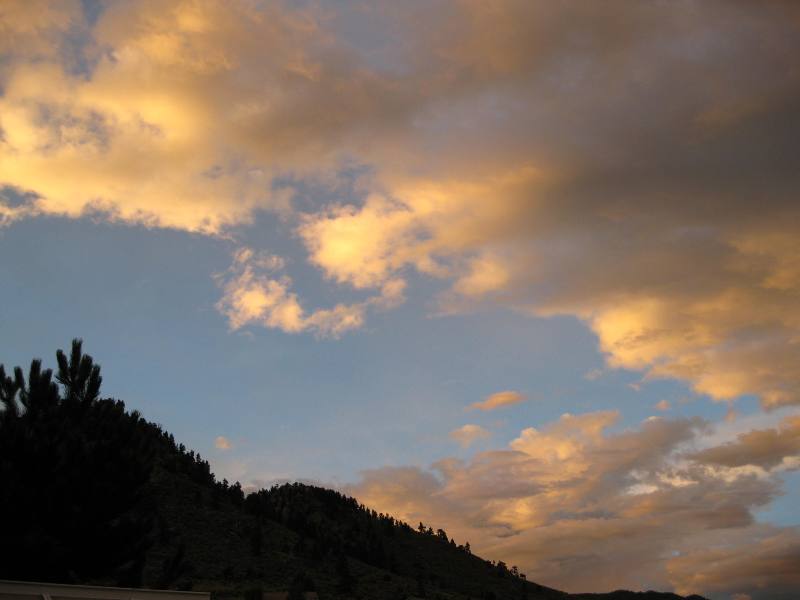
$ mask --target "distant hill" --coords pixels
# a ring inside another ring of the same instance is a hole
[[[321,600],[352,598],[399,600],[411,597],[446,600],[491,599],[680,600],[680,595],[653,592],[570,595],[526,580],[515,568],[481,559],[445,533],[420,524],[415,527],[378,513],[333,490],[294,483],[245,495],[239,484],[216,480],[206,461],[174,440],[173,436],[135,411],[127,412],[122,401],[100,398],[100,369],[75,340],[70,355],[58,351],[56,376],[35,360],[26,374],[19,368],[8,374],[0,365],[0,482],[0,513],[3,542],[0,546],[0,579],[207,590],[217,598],[260,599],[262,591],[290,591],[289,598],[301,598],[304,591],[317,591]]]

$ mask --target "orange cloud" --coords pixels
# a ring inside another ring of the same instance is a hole
[[[13,58],[22,55],[43,58],[51,58],[57,54],[57,42],[69,29],[79,29],[85,25],[79,2],[75,0],[66,0],[56,3],[52,3],[45,0],[7,0],[0,5],[0,52],[4,57]]]
[[[229,439],[223,436],[216,436],[214,443],[215,447],[220,450],[228,450],[232,447]]]
[[[483,401],[473,403],[467,408],[485,411],[490,411],[495,409],[520,403],[525,401],[526,397],[522,394],[516,391],[508,390],[494,393],[486,397]]]
[[[250,223],[256,210],[287,211],[288,195],[271,187],[276,174],[324,172],[337,162],[336,149],[349,132],[356,129],[382,95],[383,82],[364,73],[333,38],[320,30],[314,11],[293,10],[278,2],[233,5],[216,1],[199,3],[174,0],[104,6],[96,25],[82,24],[85,43],[81,50],[89,72],[79,72],[59,50],[74,21],[80,21],[79,3],[5,3],[0,13],[0,31],[13,33],[2,40],[38,40],[18,46],[2,71],[0,184],[34,194],[33,212],[74,217],[97,212],[113,220],[219,235],[238,225]]]
[[[424,8],[387,3],[385,27],[408,44],[387,49],[386,64],[377,64],[340,30],[327,10],[269,2],[254,4],[173,1],[109,4],[91,25],[81,16],[79,3],[2,3],[0,30],[8,59],[0,68],[0,185],[26,194],[21,205],[0,197],[0,225],[39,215],[85,216],[227,236],[265,211],[279,212],[304,243],[309,261],[334,283],[371,291],[375,306],[395,304],[412,271],[450,283],[436,311],[453,313],[497,305],[540,316],[571,315],[590,326],[610,367],[642,370],[647,378],[678,378],[717,401],[754,393],[768,409],[800,403],[800,271],[798,171],[792,160],[800,127],[796,109],[800,88],[792,58],[800,51],[797,8],[786,2],[756,9],[717,3],[703,4],[689,17],[669,4],[619,5],[620,18],[609,20],[596,7],[504,0],[496,10],[468,0]],[[234,328],[250,322],[294,332],[343,332],[363,325],[366,306],[345,304],[307,314],[285,278],[243,280],[220,304]],[[328,205],[295,206],[288,179],[321,182],[337,194],[337,172],[352,165],[365,167],[355,194]],[[716,44],[697,50],[706,39],[736,39],[736,44]],[[361,7],[336,5],[340,19]],[[85,39],[77,49],[63,40]]]
[[[360,327],[363,323],[367,309],[388,309],[402,301],[405,284],[402,280],[386,281],[379,294],[357,303],[337,305],[329,309],[317,309],[309,313],[303,308],[296,294],[290,291],[292,283],[290,277],[274,273],[284,267],[284,261],[279,257],[255,253],[252,249],[242,248],[235,253],[233,263],[226,273],[217,274],[216,278],[223,291],[223,296],[216,305],[217,310],[226,317],[232,330],[255,324],[292,333],[312,331],[321,336],[337,337],[346,331]]]
[[[531,580],[573,591],[626,589],[676,589],[679,593],[721,594],[750,593],[754,599],[781,598],[796,585],[796,572],[783,567],[794,563],[798,533],[792,528],[778,528],[755,523],[753,513],[781,493],[780,482],[769,473],[755,474],[733,468],[710,468],[684,459],[684,450],[703,440],[708,426],[701,420],[650,418],[636,428],[609,433],[619,414],[609,411],[564,416],[541,427],[524,429],[506,448],[481,452],[468,461],[451,458],[440,460],[429,469],[390,467],[365,471],[361,481],[347,489],[361,501],[378,510],[388,511],[410,522],[424,521],[443,527],[459,541],[468,540],[477,552],[519,565]],[[732,573],[752,555],[757,566],[748,567],[739,576]]]

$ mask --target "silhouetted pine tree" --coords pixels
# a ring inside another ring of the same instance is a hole
[[[56,355],[59,368],[56,380],[64,387],[64,400],[68,402],[77,403],[85,406],[89,405],[98,398],[102,381],[99,365],[95,365],[91,356],[82,353],[82,340],[77,338],[72,340],[72,346],[69,361],[63,351],[59,349]]]
[[[0,364],[0,399],[4,410],[0,414],[0,418],[4,420],[11,420],[19,417],[19,406],[17,403],[17,395],[20,389],[19,382],[6,374],[4,366]]]
[[[13,382],[0,366],[0,395],[4,407],[0,430],[0,512],[14,517],[5,521],[0,548],[0,578],[31,579],[49,581],[80,581],[110,576],[120,583],[136,583],[139,579],[145,550],[149,544],[150,524],[142,505],[146,498],[145,486],[151,470],[153,452],[145,446],[141,433],[144,423],[137,414],[126,414],[122,403],[110,400],[97,400],[100,380],[99,369],[91,359],[81,355],[79,341],[73,344],[73,362],[78,368],[62,381],[66,397],[61,396],[50,369],[42,369],[40,360],[32,360],[26,381],[21,368],[15,368]],[[89,411],[73,411],[69,394]]]

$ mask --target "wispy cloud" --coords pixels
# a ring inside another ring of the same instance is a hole
[[[507,390],[494,393],[488,396],[482,401],[476,402],[469,405],[468,409],[474,409],[484,411],[491,411],[500,408],[517,404],[524,402],[528,398],[519,392],[510,390]]]
[[[462,447],[467,448],[477,441],[483,439],[489,438],[491,434],[487,429],[475,424],[466,424],[461,427],[449,433],[449,437],[458,442]]]
[[[288,276],[278,273],[284,266],[284,259],[266,254],[259,254],[248,248],[242,248],[235,253],[232,265],[225,273],[218,274],[216,278],[223,291],[223,296],[216,305],[217,310],[228,318],[231,329],[236,330],[249,325],[257,325],[290,333],[312,331],[321,336],[336,337],[349,330],[356,329],[362,326],[368,309],[386,309],[403,302],[405,283],[401,280],[392,280],[385,283],[377,296],[372,296],[361,302],[349,304],[340,304],[328,309],[318,309],[308,312],[303,308],[296,293],[291,291],[292,281]]]

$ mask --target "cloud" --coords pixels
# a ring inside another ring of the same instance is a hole
[[[196,2],[168,1],[104,5],[95,24],[87,24],[77,3],[5,3],[0,16],[0,30],[15,48],[2,68],[0,183],[34,194],[32,205],[37,213],[76,217],[92,213],[117,221],[218,235],[251,221],[256,211],[287,211],[290,194],[272,185],[277,175],[326,173],[343,160],[345,141],[363,127],[374,132],[388,125],[392,110],[391,83],[364,70],[340,41],[321,29],[322,10],[289,8],[280,2],[230,4],[222,1]],[[76,34],[74,22],[83,24]]]
[[[292,282],[288,276],[278,274],[285,264],[282,258],[254,252],[251,248],[241,248],[234,255],[233,263],[227,271],[216,276],[217,281],[223,290],[223,296],[216,305],[217,310],[227,318],[232,331],[250,325],[258,325],[291,333],[312,331],[321,336],[336,337],[349,330],[356,329],[363,325],[366,311],[371,308],[383,309],[390,308],[403,301],[404,282],[400,280],[387,281],[378,295],[353,304],[339,304],[329,309],[317,309],[309,313],[303,308],[297,295],[290,291]]]
[[[800,123],[791,108],[800,96],[800,79],[785,74],[797,44],[796,11],[783,7],[767,13],[709,4],[689,19],[668,7],[619,5],[626,19],[598,27],[594,8],[552,9],[528,3],[506,2],[503,10],[488,11],[468,2],[451,11],[452,25],[433,43],[421,32],[420,54],[431,44],[440,51],[430,68],[448,68],[464,77],[449,90],[448,113],[432,110],[419,120],[432,133],[415,141],[430,150],[412,172],[399,159],[380,171],[381,191],[371,194],[362,205],[344,204],[311,214],[299,229],[314,262],[331,279],[360,288],[373,286],[408,269],[452,281],[451,290],[440,298],[445,313],[499,304],[539,316],[574,315],[592,328],[610,367],[643,370],[648,378],[669,377],[689,381],[697,392],[725,402],[744,394],[757,394],[767,409],[798,402],[800,251],[794,231],[800,218],[794,196],[798,171],[790,162],[764,158],[790,155]],[[564,30],[581,31],[584,46],[572,46]],[[734,34],[737,44],[720,42]]]
[[[468,540],[477,553],[518,565],[534,581],[572,591],[627,589],[677,589],[681,594],[698,593],[720,598],[747,592],[755,598],[783,598],[796,584],[796,571],[785,567],[795,561],[796,530],[758,524],[752,515],[781,493],[780,481],[768,473],[701,464],[683,459],[687,450],[708,436],[708,423],[698,419],[650,418],[635,428],[610,433],[619,416],[614,410],[573,415],[569,414],[540,427],[524,429],[506,448],[484,451],[467,460],[444,458],[426,469],[414,467],[390,467],[365,471],[360,481],[347,489],[363,503],[414,523],[420,520],[445,529],[461,543]],[[742,573],[764,572],[758,577],[725,574],[746,563],[752,551],[755,562]]]
[[[617,3],[614,18],[588,3],[569,5],[506,0],[496,9],[471,1],[425,5],[387,3],[374,24],[373,46],[341,25],[366,10],[359,3],[300,7],[277,2],[238,3],[173,1],[108,4],[94,23],[83,17],[78,3],[46,4],[4,3],[0,27],[11,53],[0,69],[0,183],[26,199],[22,205],[0,202],[0,223],[37,215],[86,216],[230,237],[262,212],[277,213],[302,241],[312,263],[332,282],[385,297],[386,286],[404,286],[413,271],[445,282],[436,311],[444,314],[500,306],[538,316],[571,315],[592,328],[609,367],[642,371],[646,378],[677,378],[719,402],[756,394],[767,409],[800,403],[800,264],[797,150],[800,81],[793,64],[799,48],[798,7],[786,2],[760,7],[706,2],[687,13],[668,3]],[[365,307],[348,303],[306,314],[285,277],[242,281],[245,292],[222,300],[232,325],[255,322],[289,331],[340,333],[363,325]],[[330,203],[294,203],[295,182],[316,182],[338,195],[332,181],[355,166],[359,174],[353,192]]]
[[[522,394],[515,391],[508,390],[491,394],[487,398],[482,401],[471,404],[468,408],[484,411],[491,411],[506,406],[517,404],[525,401],[526,397]]]
[[[456,313],[499,305],[533,316],[572,315],[592,329],[609,367],[639,370],[648,378],[677,378],[718,402],[753,393],[768,410],[800,403],[800,211],[797,200],[800,79],[795,64],[800,45],[798,8],[792,4],[696,3],[689,12],[668,3],[562,4],[509,0],[501,2],[384,3],[367,42],[340,25],[364,9],[359,3],[335,5],[164,1],[108,4],[95,21],[86,18],[79,2],[4,1],[0,11],[0,225],[45,215],[97,218],[233,238],[261,212],[277,213],[304,245],[309,260],[329,281],[364,293],[364,299],[311,310],[298,295],[282,258],[242,249],[229,270],[216,278],[224,294],[216,306],[233,329],[254,326],[333,337],[362,327],[370,312],[399,305],[415,272],[442,284],[436,313]],[[750,534],[763,541],[760,568],[772,574],[767,591],[791,588],[781,557],[793,557],[793,535],[753,525],[752,510],[769,502],[778,489],[774,473],[796,455],[794,423],[742,433],[736,440],[692,453],[684,448],[704,425],[696,421],[655,419],[632,431],[608,434],[617,416],[612,412],[564,417],[544,427],[527,428],[507,447],[463,461],[441,460],[431,471],[408,468],[368,472],[357,490],[378,506],[436,517],[494,555],[511,556],[544,580],[577,588],[660,587],[662,582],[727,590],[726,574],[739,568]],[[719,559],[692,575],[688,561],[662,568],[673,551],[707,561],[709,532],[737,531]],[[335,203],[295,203],[296,189],[286,181],[314,182],[336,196]],[[341,171],[359,171],[353,192],[343,196],[335,183]],[[768,594],[741,586],[730,593]]]
[[[225,451],[231,449],[231,444],[229,439],[224,436],[217,436],[214,441],[215,448]]]
[[[735,441],[703,450],[689,455],[690,459],[702,464],[726,467],[741,467],[750,465],[769,470],[777,467],[790,459],[800,459],[800,416],[789,416],[776,428],[752,430],[738,435]],[[799,462],[792,468],[800,468]]]
[[[655,406],[656,409],[660,411],[669,411],[671,408],[671,403],[667,400],[660,400]]]
[[[800,585],[800,574],[796,568],[800,555],[800,529],[795,527],[779,528],[764,525],[749,529],[744,537],[741,532],[726,533],[713,543],[698,547],[668,561],[668,569],[679,593],[686,593],[690,589],[702,587],[711,597],[724,594],[754,600],[788,600],[795,598]],[[742,551],[743,546],[748,548],[747,552]],[[705,566],[697,570],[697,565]]]
[[[449,437],[458,442],[462,447],[467,448],[477,441],[491,437],[491,432],[480,426],[475,424],[465,424],[465,425],[449,433]]]
[[[6,0],[0,7],[0,52],[4,57],[13,58],[23,55],[28,57],[53,58],[58,50],[57,43],[60,37],[71,30],[78,29],[85,24],[79,3],[72,0],[67,0],[54,4],[44,0]],[[4,69],[0,65],[0,72]]]

